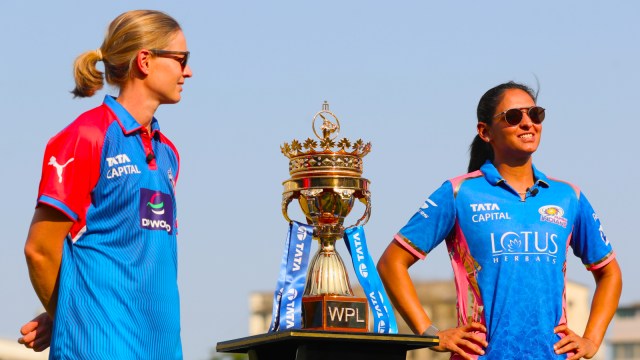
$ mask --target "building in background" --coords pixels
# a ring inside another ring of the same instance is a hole
[[[438,328],[443,329],[455,327],[457,323],[456,298],[455,286],[453,281],[430,281],[416,282],[415,285],[418,296],[422,303],[424,308]],[[589,316],[591,293],[587,287],[573,282],[567,282],[567,316],[569,325],[572,330],[579,334],[583,333]],[[250,294],[249,305],[250,309],[249,326],[249,335],[255,335],[267,332],[271,321],[272,312],[273,292],[258,292]],[[425,349],[412,351],[407,355],[407,360],[449,360],[450,353],[439,353]],[[410,330],[402,318],[398,316],[399,333],[411,334]],[[606,351],[604,343],[598,353],[593,359],[604,360]],[[357,296],[364,296],[359,286],[353,288]],[[636,321],[640,321],[640,304],[636,308]],[[640,351],[640,334],[636,333],[636,343]],[[618,359],[640,359],[640,353],[635,357]]]
[[[25,348],[24,345],[19,344],[16,339],[12,340],[6,339],[0,339],[0,360],[44,360],[48,359],[49,355],[49,351],[48,349],[42,352],[34,352],[33,350]]]
[[[621,306],[617,309],[610,332],[608,335],[608,343],[612,360],[635,360],[640,359],[640,303],[628,306]]]

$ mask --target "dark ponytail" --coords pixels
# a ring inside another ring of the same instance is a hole
[[[493,161],[493,150],[490,144],[481,139],[479,135],[476,135],[471,144],[469,148],[470,157],[469,162],[468,168],[468,172],[472,172],[480,169],[481,166],[488,160]]]
[[[478,104],[477,111],[477,121],[491,125],[497,107],[502,100],[505,91],[511,89],[518,89],[527,92],[535,102],[537,98],[537,93],[525,85],[511,81],[499,85],[487,91],[481,98]],[[483,141],[477,134],[469,147],[470,157],[468,168],[468,172],[472,172],[478,170],[487,160],[492,161],[494,156],[493,150],[490,144]]]

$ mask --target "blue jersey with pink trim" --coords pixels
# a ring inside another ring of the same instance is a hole
[[[604,234],[600,221],[585,196],[575,187],[565,182],[549,178],[534,167],[535,185],[528,191],[525,200],[505,182],[491,162],[486,162],[480,170],[447,181],[426,200],[424,204],[394,238],[416,257],[422,258],[445,239],[453,267],[458,301],[458,322],[462,325],[471,320],[486,324],[489,345],[481,359],[564,359],[567,355],[555,355],[553,346],[561,337],[553,332],[555,326],[566,323],[565,288],[566,257],[570,247],[590,271],[608,264],[615,256],[611,246]]]
[[[83,114],[49,141],[46,147],[38,199],[38,203],[56,208],[75,222],[64,243],[60,273],[57,307],[50,353],[50,359],[181,359],[179,300],[177,283],[176,208],[174,189],[179,169],[179,158],[175,147],[160,131],[157,121],[153,118],[150,134],[113,98],[108,95],[102,105]]]

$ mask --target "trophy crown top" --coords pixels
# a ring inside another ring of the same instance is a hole
[[[335,141],[340,131],[340,123],[337,116],[329,110],[329,103],[325,100],[321,111],[317,112],[312,119],[312,130],[319,141],[309,138],[302,142],[295,139],[288,143],[284,143],[281,147],[281,152],[290,160],[290,171],[292,175],[301,170],[299,166],[307,167],[306,172],[326,170],[330,168],[345,171],[362,173],[362,158],[371,151],[371,142],[365,143],[361,138],[354,141],[345,138]],[[316,125],[317,120],[323,120],[320,126],[321,136],[317,130]],[[302,163],[294,160],[306,159]]]

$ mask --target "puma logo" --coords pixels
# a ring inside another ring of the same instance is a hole
[[[60,165],[57,161],[55,156],[51,156],[48,165],[52,165],[56,168],[57,176],[58,174],[59,183],[62,183],[62,175],[64,167],[66,167],[70,162],[74,161],[74,158],[69,159],[64,165]]]

